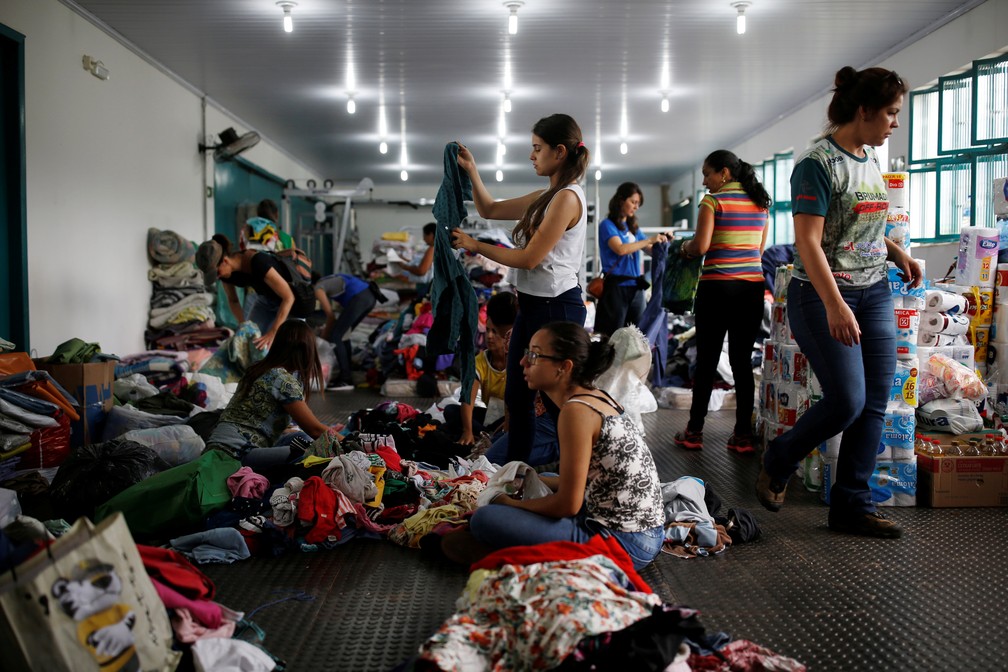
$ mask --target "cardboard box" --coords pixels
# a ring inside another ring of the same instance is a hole
[[[53,364],[44,359],[39,359],[35,361],[37,368],[46,371],[66,390],[75,397],[81,407],[80,410],[81,420],[71,423],[71,448],[99,442],[106,417],[113,405],[113,386],[116,361],[82,364]]]
[[[934,456],[918,454],[918,500],[921,505],[933,507],[977,507],[1008,506],[1008,456]]]

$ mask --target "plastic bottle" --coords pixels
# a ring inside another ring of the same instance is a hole
[[[976,438],[971,438],[967,446],[964,451],[964,454],[968,456],[980,456],[981,452],[979,446],[979,440]]]
[[[950,445],[948,449],[944,451],[946,455],[953,456],[961,456],[964,454],[962,450],[958,441],[953,439],[950,443]]]
[[[946,454],[940,443],[936,440],[928,441],[928,454],[934,457],[940,457]]]
[[[981,454],[985,456],[992,456],[997,453],[996,442],[996,436],[992,434],[987,434],[981,446]]]
[[[918,434],[915,439],[914,447],[916,454],[927,454],[929,453],[927,440]]]
[[[996,437],[995,447],[997,451],[997,454],[1004,456],[1008,456],[1008,441],[1003,434],[999,433]]]

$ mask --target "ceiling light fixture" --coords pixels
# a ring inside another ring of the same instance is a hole
[[[661,99],[661,111],[666,114],[670,108],[670,103],[668,95],[664,94]]]
[[[347,111],[350,114],[354,114],[356,110],[356,106],[355,101],[352,94],[348,94]]]
[[[512,105],[509,93],[506,90],[503,95],[503,108],[506,113],[510,113],[512,110]]]
[[[670,65],[667,57],[663,60],[660,78],[661,108],[661,112],[668,112],[670,107],[669,94],[668,92],[670,87]]]
[[[626,141],[628,134],[628,119],[626,101],[625,97],[624,97],[621,110],[620,131],[621,142],[620,147],[620,153],[624,155],[628,154],[628,145]]]
[[[739,36],[746,33],[746,21],[745,10],[753,4],[746,0],[739,0],[731,3],[729,5],[737,10],[736,25],[736,31]]]
[[[103,63],[103,62],[89,55],[83,55],[82,60],[83,69],[85,69],[98,79],[105,81],[109,79],[110,73],[108,69]]]
[[[401,169],[400,178],[404,182],[408,180],[408,173],[406,169],[408,164],[406,137],[405,106],[401,105],[400,108],[401,120],[400,118],[401,138],[400,165]]]
[[[509,10],[508,23],[508,32],[511,36],[517,34],[517,12],[524,4],[523,0],[507,0],[502,4]]]
[[[285,32],[290,33],[293,31],[292,15],[292,9],[297,6],[298,3],[291,0],[280,0],[275,4],[283,10],[283,28]]]
[[[386,139],[388,134],[387,127],[386,109],[383,102],[379,107],[379,131],[380,141],[379,150],[381,154],[386,154],[388,150]]]

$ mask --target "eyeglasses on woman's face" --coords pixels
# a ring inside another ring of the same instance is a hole
[[[550,355],[530,350],[527,347],[524,351],[524,357],[530,366],[534,366],[539,359],[545,359],[555,361],[564,361],[564,358],[552,355]]]

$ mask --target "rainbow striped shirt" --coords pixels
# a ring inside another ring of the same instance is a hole
[[[699,207],[712,209],[714,216],[714,229],[710,245],[705,257],[700,280],[735,280],[757,282],[764,282],[761,264],[760,246],[762,241],[763,231],[767,224],[767,212],[754,204],[738,182],[730,182],[716,193],[708,193],[702,200]]]

